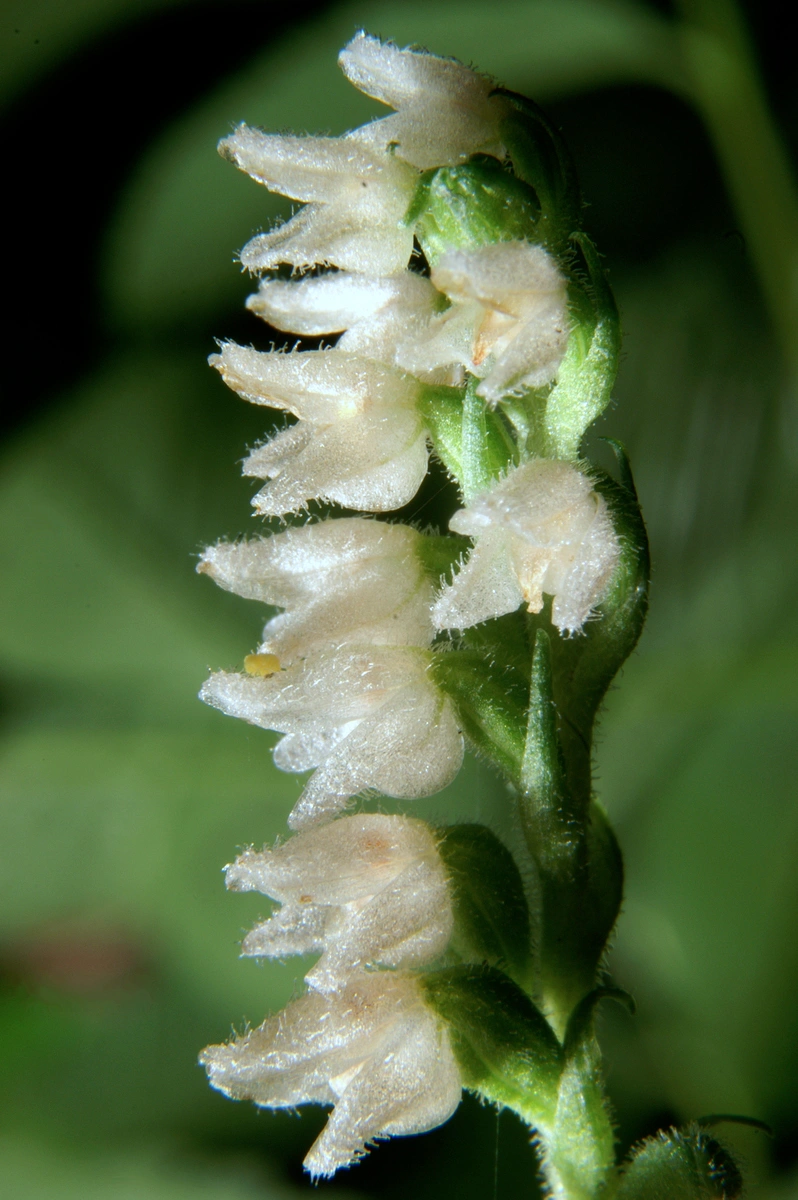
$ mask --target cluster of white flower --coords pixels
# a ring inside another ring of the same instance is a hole
[[[283,734],[273,754],[279,768],[313,773],[288,821],[296,835],[274,850],[247,851],[227,871],[228,887],[259,890],[282,904],[278,912],[247,935],[242,953],[262,957],[319,951],[321,958],[307,976],[310,991],[252,1033],[203,1053],[212,1083],[227,1094],[277,1108],[312,1101],[334,1103],[334,1113],[305,1162],[313,1175],[327,1175],[362,1155],[370,1139],[428,1129],[448,1118],[459,1100],[460,1080],[446,1029],[425,1002],[413,970],[437,959],[446,949],[453,923],[448,883],[432,832],[420,821],[394,816],[339,815],[361,793],[374,790],[399,799],[430,795],[452,781],[464,756],[458,714],[430,672],[440,630],[462,629],[520,606],[540,612],[544,592],[554,597],[553,621],[563,632],[578,632],[603,594],[619,551],[605,503],[573,463],[538,458],[514,468],[453,518],[450,528],[475,540],[471,555],[449,586],[429,576],[421,532],[361,516],[326,519],[257,539],[209,547],[198,566],[224,588],[280,608],[242,672],[216,672],[203,687],[202,698],[222,711]],[[503,158],[501,127],[507,103],[485,79],[458,63],[387,45],[360,33],[341,54],[341,67],[355,86],[395,108],[394,114],[340,138],[273,137],[241,125],[220,149],[259,182],[306,204],[285,226],[251,240],[240,256],[250,270],[324,268],[323,273],[290,280],[265,278],[248,307],[279,329],[310,335],[340,334],[335,348],[280,354],[226,344],[212,360],[229,386],[248,400],[288,412],[296,421],[249,455],[243,471],[267,481],[253,502],[258,513],[274,517],[297,513],[317,499],[371,514],[395,510],[412,499],[426,474],[431,435],[424,415],[425,388],[462,386],[467,373],[479,380],[477,394],[488,405],[555,380],[569,335],[565,276],[547,251],[524,240],[445,250],[425,277],[409,269],[414,231],[404,220],[423,169],[461,164],[474,153]]]

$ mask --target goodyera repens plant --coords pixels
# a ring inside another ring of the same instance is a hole
[[[247,850],[226,870],[229,889],[261,891],[280,906],[243,939],[245,956],[318,955],[303,994],[258,1027],[201,1055],[214,1088],[269,1108],[332,1104],[330,1119],[304,1161],[312,1176],[328,1176],[359,1159],[376,1139],[428,1131],[452,1116],[464,1087],[519,1114],[532,1131],[545,1191],[562,1199],[681,1200],[739,1195],[740,1176],[731,1158],[701,1124],[662,1132],[618,1166],[593,1025],[597,1003],[620,992],[608,985],[602,962],[622,897],[621,853],[591,783],[591,739],[596,712],[611,681],[637,641],[646,612],[648,561],[645,532],[624,450],[612,441],[618,468],[613,476],[579,456],[583,434],[609,403],[619,357],[619,318],[596,249],[581,227],[582,211],[573,169],[559,136],[535,105],[458,63],[358,34],[339,56],[349,82],[396,111],[340,138],[272,135],[242,125],[220,144],[222,154],[265,186],[305,204],[288,222],[248,242],[240,261],[263,278],[248,307],[278,330],[327,339],[320,349],[263,352],[226,342],[211,362],[244,399],[289,413],[292,421],[248,456],[243,471],[265,482],[252,503],[272,523],[270,535],[207,548],[198,567],[224,588],[277,608],[243,671],[212,674],[201,697],[224,712],[282,734],[273,754],[278,768],[311,775],[287,820],[294,834],[271,849]],[[471,823],[435,829],[416,817],[360,811],[353,801],[367,792],[405,800],[432,795],[455,779],[466,743],[505,777],[519,832],[513,854],[489,828]],[[414,500],[433,454],[458,490],[446,532],[403,523],[390,515]],[[335,505],[362,515],[330,515]]]

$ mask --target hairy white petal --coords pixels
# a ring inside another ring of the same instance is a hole
[[[301,269],[316,264],[328,264],[351,270],[387,274],[404,269],[412,252],[412,232],[400,225],[416,187],[417,172],[398,159],[353,137],[334,138],[290,137],[267,134],[243,125],[220,143],[219,152],[271,190],[308,203],[307,207],[278,229],[254,238],[241,253],[241,261],[246,268],[258,272],[285,262]]]
[[[289,609],[266,624],[261,652],[275,654],[283,666],[314,648],[348,642],[418,645],[429,645],[434,635],[430,613],[434,593],[417,553],[421,535],[409,527],[355,518],[341,518],[293,528],[269,537],[208,547],[197,568],[231,592]]]
[[[292,281],[266,279],[260,283],[258,292],[248,299],[247,306],[277,329],[306,335],[340,334],[337,349],[382,362],[390,366],[397,365],[397,347],[424,337],[429,321],[443,303],[442,295],[427,278],[410,271],[382,277],[338,271],[318,277]],[[433,363],[431,372],[416,369],[412,372],[430,382],[448,384],[456,382],[451,373]]]
[[[391,967],[422,965],[441,954],[450,939],[453,921],[447,878],[432,832],[424,822],[403,817],[361,813],[297,834],[285,844],[258,852],[249,850],[227,869],[227,886],[236,890],[258,890],[280,901],[283,906],[273,918],[257,926],[244,940],[242,954],[275,957],[323,949],[322,957],[306,978],[319,991],[336,990],[356,968],[371,962]]]
[[[240,253],[241,264],[250,272],[262,272],[286,263],[301,271],[317,265],[334,266],[346,271],[388,275],[405,270],[413,249],[413,232],[396,220],[390,210],[365,218],[357,211],[340,204],[333,205],[309,204],[284,224],[267,233],[257,235],[247,243]]]
[[[459,1103],[461,1080],[446,1030],[424,1002],[418,982],[404,973],[357,973],[344,988],[329,996],[312,991],[291,1003],[282,1013],[230,1044],[208,1047],[200,1057],[213,1086],[233,1098],[246,1098],[268,1108],[290,1107],[309,1102],[332,1102],[335,1106],[327,1125],[304,1161],[313,1176],[328,1175],[363,1156],[369,1143],[376,1138],[421,1132],[446,1121]]]
[[[305,756],[301,767],[318,766],[288,820],[295,830],[328,819],[345,807],[350,797],[370,788],[401,799],[431,795],[451,782],[462,764],[463,740],[450,704],[428,678],[426,654],[407,647],[345,647],[316,654],[266,678],[223,672],[211,676],[200,693],[202,699],[226,713],[290,735],[294,752],[298,735]],[[277,747],[278,765],[286,766]],[[312,747],[316,761],[310,762]]]
[[[450,587],[444,587],[433,609],[433,619],[438,628],[466,628],[478,622],[514,610],[523,599],[531,613],[542,610],[544,593],[554,597],[552,617],[555,626],[568,633],[579,631],[603,596],[619,558],[619,543],[604,499],[593,488],[592,482],[570,463],[537,458],[514,469],[490,491],[476,497],[468,507],[455,514],[450,523],[452,530],[475,538],[475,548]]]
[[[515,240],[472,250],[452,250],[443,255],[432,272],[433,285],[452,300],[452,308],[430,320],[425,331],[399,346],[396,363],[414,373],[460,363],[482,380],[477,392],[491,403],[525,388],[543,386],[555,378],[565,351],[569,331],[566,300],[566,281],[553,259],[542,247]]]
[[[301,419],[299,425],[287,429],[251,454],[245,462],[244,474],[272,480],[253,501],[257,511],[265,515],[277,515],[302,509],[310,500],[318,498],[369,511],[389,511],[410,501],[426,475],[428,456],[425,425],[417,409],[418,382],[379,362],[337,349],[288,354],[264,353],[229,343],[211,359],[229,386],[252,402],[286,410]]]
[[[350,135],[380,148],[394,147],[396,156],[421,169],[456,164],[476,153],[487,153],[501,158],[505,154],[498,126],[504,112],[504,101],[490,95],[493,83],[456,61],[409,49],[402,49],[361,32],[340,53],[339,64],[349,80],[360,90],[397,110],[396,114],[374,122]]]

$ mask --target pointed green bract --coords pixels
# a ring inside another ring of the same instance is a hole
[[[561,1049],[548,1023],[527,994],[502,973],[496,969],[465,966],[424,974],[423,986],[430,1004],[449,1025],[456,1054],[463,1073],[465,1085],[492,1102],[512,1108],[539,1131],[547,1129],[554,1119],[562,1060]]]
[[[470,824],[452,826],[442,831],[439,851],[449,875],[455,918],[455,931],[451,948],[467,960],[500,965],[516,982],[529,985],[531,960],[530,925],[522,878],[511,853],[489,829],[481,825]]]

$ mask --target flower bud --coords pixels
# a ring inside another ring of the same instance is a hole
[[[430,614],[434,591],[418,554],[423,536],[407,526],[356,518],[339,518],[293,528],[269,537],[234,543],[220,543],[205,550],[198,569],[228,591],[287,609],[266,624],[259,653],[275,655],[282,666],[325,646],[348,643],[428,646],[435,635]]]
[[[315,990],[327,993],[338,989],[357,968],[373,963],[388,967],[415,967],[436,959],[445,949],[452,933],[453,917],[447,877],[432,830],[421,820],[378,814],[357,814],[300,833],[272,849],[246,851],[226,871],[227,887],[239,891],[258,890],[282,903],[276,915],[255,927],[243,940],[242,955],[256,957],[278,957],[322,951],[322,957],[305,978]]]
[[[477,153],[505,157],[498,126],[507,108],[503,99],[491,95],[494,83],[455,60],[409,49],[402,49],[361,32],[340,53],[339,64],[345,75],[359,90],[397,110],[394,115],[378,120],[356,131],[353,136],[375,147],[392,148],[396,156],[422,169],[458,163]]]
[[[282,1013],[265,1021],[263,1025],[229,1044],[208,1047],[200,1057],[213,1086],[232,1098],[253,1100],[258,1106],[290,1109],[307,1102],[335,1105],[326,1125],[305,1159],[305,1167],[314,1177],[327,1176],[365,1156],[367,1145],[379,1138],[423,1132],[441,1124],[451,1116],[460,1101],[461,1079],[445,1026],[426,1003],[417,979],[402,973],[357,973],[342,990],[329,996],[312,991],[292,1002]]]
[[[428,456],[426,428],[417,408],[421,385],[412,379],[378,363],[337,349],[299,353],[263,353],[228,343],[210,360],[230,387],[251,402],[291,412],[299,420],[250,454],[244,465],[244,474],[272,481],[252,500],[257,512],[270,517],[300,510],[312,499],[330,500],[351,508],[380,512],[398,508],[412,499],[426,474]]]
[[[370,788],[396,798],[416,798],[433,794],[453,780],[463,760],[463,740],[451,705],[428,676],[429,652],[403,647],[342,648],[321,652],[267,677],[221,672],[211,676],[200,692],[201,698],[229,715],[240,717],[253,724],[287,734],[274,749],[275,764],[283,770],[301,772],[317,767],[288,819],[294,830],[328,819],[345,807],[349,799]]]
[[[520,240],[468,250],[451,250],[444,254],[430,272],[433,284],[452,301],[451,309],[432,319],[425,334],[400,347],[398,363],[415,374],[458,363],[482,380],[476,392],[493,405],[503,397],[550,383],[555,378],[566,348],[569,328],[566,300],[566,281],[553,258],[542,248]]]
[[[567,462],[535,458],[510,471],[494,488],[476,497],[468,507],[456,513],[450,522],[451,530],[475,538],[475,547],[450,586],[444,587],[433,609],[433,619],[438,629],[464,628],[515,610],[523,601],[531,613],[542,610],[544,593],[553,596],[552,621],[563,633],[578,633],[603,596],[619,558],[619,545],[604,498],[593,489],[590,479]]]

